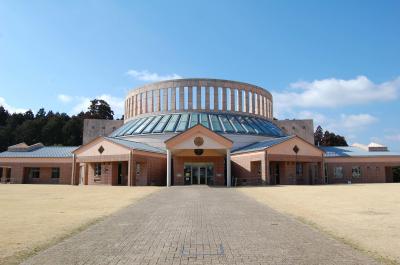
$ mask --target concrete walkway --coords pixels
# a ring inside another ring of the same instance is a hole
[[[310,227],[277,212],[241,194],[234,189],[220,188],[212,188],[204,186],[166,188],[146,198],[82,232],[42,252],[28,260],[24,264],[56,265],[81,264],[131,264],[294,264],[376,264],[372,259],[335,240],[331,239]]]

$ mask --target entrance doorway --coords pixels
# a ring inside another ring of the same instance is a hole
[[[280,166],[279,162],[271,162],[270,165],[270,175],[272,178],[272,183],[270,184],[275,184],[279,185],[280,183]]]
[[[5,176],[2,177],[5,177],[5,181],[6,183],[10,183],[11,181],[11,168],[5,168]]]
[[[400,167],[393,167],[392,170],[393,178],[393,182],[398,183],[400,182]]]
[[[185,163],[184,166],[184,184],[187,185],[201,185],[199,184],[208,185],[213,185],[214,183],[214,167],[212,163]]]
[[[117,178],[118,185],[122,185],[123,183],[122,167],[122,163],[120,161],[118,164],[118,170],[117,175],[118,173],[118,180]]]

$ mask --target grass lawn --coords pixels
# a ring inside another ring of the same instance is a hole
[[[385,184],[363,184],[341,185],[301,186],[243,187],[238,190],[278,211],[292,215],[305,222],[313,225],[351,245],[361,250],[365,251],[387,263],[400,263],[400,183],[389,183]]]
[[[47,185],[22,185],[0,184],[0,264],[17,264],[27,257],[42,249],[47,247],[72,234],[79,231],[98,220],[148,195],[161,189],[160,187],[123,187],[89,186]]]

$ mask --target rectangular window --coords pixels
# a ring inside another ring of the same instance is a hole
[[[96,176],[100,176],[101,174],[101,167],[102,169],[101,163],[96,163],[95,166],[94,175]]]
[[[226,88],[226,110],[231,111],[231,94],[232,92],[230,88]]]
[[[334,167],[334,174],[335,178],[343,178],[343,167]]]
[[[170,111],[172,107],[171,103],[172,99],[172,88],[168,88],[167,91],[167,102],[164,104],[167,104],[167,110]]]
[[[140,163],[136,163],[136,175],[139,176],[140,176],[141,170],[141,164]]]
[[[57,180],[60,176],[60,168],[52,168],[51,178],[57,178]]]
[[[40,168],[35,167],[33,168],[29,168],[29,172],[28,174],[30,178],[40,178]]]
[[[353,178],[357,178],[361,177],[361,167],[359,166],[353,166],[352,169],[352,176]]]
[[[238,89],[235,89],[234,92],[234,109],[235,111],[239,111],[239,93]]]
[[[206,98],[206,89],[203,85],[201,88],[201,109],[205,109],[206,101],[205,96]]]
[[[197,86],[193,86],[192,89],[192,108],[194,109],[198,109],[197,94]]]
[[[153,91],[148,91],[146,94],[147,104],[147,108],[146,112],[152,112],[152,103]]]
[[[209,108],[210,110],[214,110],[215,109],[214,102],[214,98],[215,96],[214,91],[214,87],[209,87]]]
[[[252,93],[250,92],[248,92],[248,111],[249,113],[253,113],[253,103],[252,98],[253,100],[252,96]]]
[[[222,87],[218,87],[218,110],[222,110],[223,108],[223,89]]]
[[[303,168],[302,163],[296,163],[296,175],[298,176],[302,176],[303,174]]]
[[[180,106],[180,87],[176,87],[175,90],[175,108],[176,110],[180,110],[182,106]]]
[[[164,89],[160,89],[159,95],[160,109],[159,111],[163,111],[164,109],[164,103],[165,105],[164,100],[164,95],[165,91]]]
[[[188,109],[189,97],[189,90],[188,92],[189,88],[188,87],[184,87],[184,109],[186,110]]]

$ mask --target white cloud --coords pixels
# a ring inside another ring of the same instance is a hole
[[[19,108],[13,107],[7,104],[5,99],[1,97],[0,98],[0,106],[3,106],[8,112],[13,113],[24,113],[29,109]]]
[[[57,96],[58,100],[59,100],[64,103],[68,103],[72,101],[73,97],[72,97],[68,95],[62,94],[60,94]]]
[[[399,141],[400,143],[400,133],[396,134],[388,135],[385,135],[385,137],[386,139],[392,141]]]
[[[90,101],[95,98],[104,100],[109,104],[115,115],[114,117],[116,118],[124,113],[124,99],[122,98],[112,96],[108,94],[103,94],[92,98],[84,97],[78,97],[76,98],[78,102],[73,108],[72,111],[75,115],[76,114],[82,111],[87,111],[89,106],[90,106]]]
[[[143,81],[149,81],[151,82],[160,81],[172,79],[180,79],[183,78],[179,75],[174,73],[175,74],[163,75],[159,75],[158,73],[154,73],[147,71],[149,70],[144,70],[140,71],[131,69],[132,70],[128,70],[126,74],[138,80]]]
[[[383,101],[389,101],[397,98],[400,88],[400,76],[393,80],[378,84],[373,83],[366,76],[358,76],[357,78],[348,80],[337,79],[333,78],[329,79],[317,80],[310,82],[295,82],[290,85],[290,90],[282,92],[273,92],[275,107],[281,109],[299,107],[303,108],[326,107],[332,108],[342,106],[361,104],[365,104],[370,102]]]
[[[378,121],[379,120],[375,117],[369,114],[354,114],[350,115],[342,114],[338,124],[336,125],[337,127],[346,129],[350,131],[359,131],[366,128],[368,126]]]
[[[306,110],[304,110],[299,112],[298,111],[296,119],[297,118],[300,119],[313,119],[314,123],[314,127],[316,127],[319,125],[321,125],[323,127],[327,124],[328,120],[326,116],[323,114]]]

